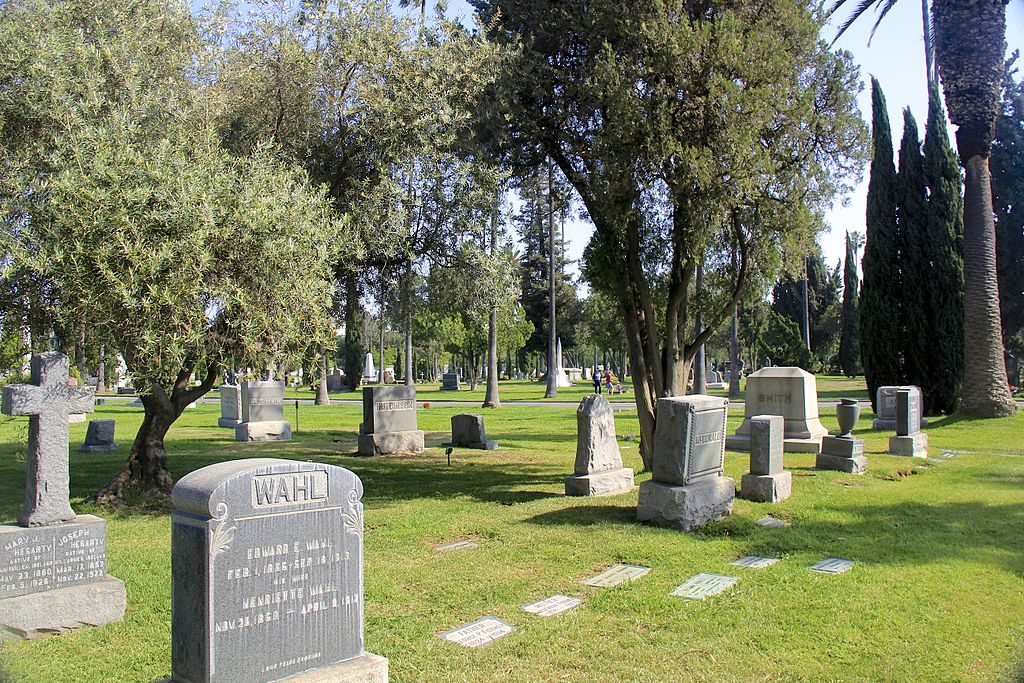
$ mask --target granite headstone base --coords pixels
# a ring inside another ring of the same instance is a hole
[[[598,496],[613,495],[631,490],[634,486],[634,474],[632,468],[620,468],[589,474],[568,476],[565,480],[565,495],[570,496]]]
[[[894,418],[875,418],[872,422],[872,429],[876,430],[891,431],[896,431],[896,419]],[[924,427],[928,425],[928,420],[922,417],[921,422],[921,426]]]
[[[261,422],[243,422],[235,425],[235,441],[246,442],[286,441],[291,439],[291,426],[287,421],[265,421]]]
[[[233,429],[237,427],[241,422],[240,418],[220,417],[218,420],[217,426],[223,428],[229,428]]]
[[[380,656],[367,652],[361,656],[332,665],[313,669],[273,681],[272,683],[388,683],[389,679],[388,660]],[[179,683],[174,679],[163,679],[160,683]]]
[[[783,444],[784,452],[805,453],[820,453],[822,445],[822,437],[813,437],[809,438],[784,438]],[[750,451],[750,434],[734,434],[726,437],[726,447],[730,450],[746,452]]]
[[[655,525],[690,531],[731,514],[735,493],[735,482],[731,478],[720,476],[683,486],[663,483],[653,480],[640,483],[637,511],[637,520]]]
[[[889,439],[888,453],[892,455],[927,458],[928,438],[926,434],[922,432],[918,432],[914,434],[905,436],[891,436]]]
[[[369,434],[360,434],[358,438],[358,455],[371,456],[409,452],[416,453],[424,451],[424,432],[419,429],[399,432],[384,432]]]
[[[122,620],[126,609],[126,590],[123,582],[115,577],[107,576],[100,581],[0,600],[0,640],[7,638],[34,639],[89,626],[98,626]]]
[[[784,471],[779,473],[766,475],[758,475],[750,473],[744,474],[741,479],[740,497],[750,501],[761,502],[778,503],[790,497],[792,492],[792,472]]]
[[[835,470],[853,474],[860,474],[867,471],[867,460],[864,454],[864,441],[860,439],[828,436],[822,440],[822,451],[817,455],[815,469]]]

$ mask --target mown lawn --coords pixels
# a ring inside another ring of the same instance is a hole
[[[732,517],[691,535],[638,525],[634,520],[637,492],[608,498],[567,499],[561,479],[571,472],[575,446],[575,412],[569,408],[510,406],[486,413],[489,436],[501,443],[499,452],[455,451],[449,468],[442,449],[451,416],[463,408],[436,406],[419,412],[430,448],[423,455],[370,459],[352,458],[360,414],[358,406],[300,407],[299,429],[291,443],[237,444],[229,430],[216,428],[217,406],[208,405],[187,411],[168,439],[174,476],[222,459],[256,456],[311,459],[349,467],[365,482],[366,648],[389,658],[393,681],[992,680],[1008,675],[1024,633],[1024,415],[997,421],[936,420],[928,429],[933,457],[950,450],[965,451],[932,463],[882,455],[888,434],[863,429],[871,470],[863,477],[813,470],[812,455],[786,454],[786,466],[795,473],[793,498],[777,506],[737,500]],[[103,515],[109,521],[109,570],[128,584],[129,606],[124,622],[36,641],[5,643],[3,664],[13,682],[152,681],[170,674],[170,525],[167,510],[98,510],[80,502],[114,473],[125,451],[113,454],[72,454],[72,493],[76,511]],[[6,418],[0,425],[0,517],[12,521],[22,500],[26,420]],[[487,615],[498,616],[519,630],[483,649],[467,649],[438,639],[437,633]],[[669,597],[669,592],[699,571],[740,576],[740,582],[726,593],[695,604]],[[617,560],[653,567],[649,575],[631,584],[605,590],[582,586],[580,581]],[[545,619],[524,612],[520,606],[557,592],[587,599],[576,611]],[[101,405],[95,416],[117,418],[118,438],[125,448],[141,419],[141,409]],[[854,570],[840,576],[818,575],[807,568],[827,555],[857,560]],[[747,554],[776,555],[783,561],[762,571],[738,569],[728,563]],[[461,539],[478,540],[477,549],[438,554],[432,546]],[[616,413],[619,436],[638,433],[635,411]],[[727,453],[727,474],[737,479],[747,468],[746,454]],[[625,464],[641,470],[637,444],[620,438]],[[753,523],[768,513],[788,521],[789,528],[771,529]],[[82,443],[85,424],[72,425],[72,444]],[[835,429],[834,411],[827,411],[822,422]],[[842,379],[833,391],[851,393]],[[859,425],[871,426],[867,411]]]

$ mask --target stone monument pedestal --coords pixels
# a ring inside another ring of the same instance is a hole
[[[860,439],[841,437],[827,436],[822,439],[822,448],[816,459],[815,467],[819,469],[840,471],[853,474],[861,474],[867,471],[867,460],[864,454],[864,442]]]
[[[637,520],[655,525],[691,531],[707,523],[730,515],[735,497],[735,481],[728,477],[718,476],[686,485],[674,485],[652,480],[640,483],[637,513]]]
[[[788,471],[784,471],[774,474],[766,474],[762,475],[750,473],[744,474],[741,479],[740,497],[750,501],[761,502],[778,503],[790,497],[792,493],[792,473]]]
[[[98,626],[122,620],[126,609],[126,592],[124,584],[120,579],[108,575],[103,579],[95,582],[0,600],[0,642],[6,637],[29,639],[44,637],[89,626]]]
[[[892,455],[927,458],[928,439],[926,434],[922,432],[918,432],[910,435],[897,435],[889,437],[888,453]]]
[[[250,442],[291,440],[291,432],[290,423],[286,421],[263,421],[261,422],[243,422],[235,425],[235,441]]]
[[[565,477],[565,492],[567,496],[595,496],[612,495],[624,492],[634,488],[634,474],[631,468],[621,468],[588,474]]]
[[[407,452],[420,452],[424,450],[424,433],[421,429],[397,432],[383,432],[367,434],[358,434],[358,455],[371,456]]]

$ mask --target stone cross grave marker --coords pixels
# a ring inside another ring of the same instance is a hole
[[[262,683],[286,679],[291,682],[387,681],[387,660],[364,651],[362,485],[357,476],[344,468],[326,464],[273,459],[246,459],[217,463],[192,472],[179,480],[172,492],[172,681],[186,683]]]
[[[524,606],[521,608],[525,611],[544,617],[553,616],[574,609],[582,604],[583,600],[577,597],[567,596],[558,594]]]
[[[701,600],[725,591],[737,583],[740,578],[729,576],[706,573],[699,573],[676,588],[670,595],[674,597],[679,597],[691,600]]]
[[[516,630],[516,627],[495,617],[488,616],[446,632],[440,633],[439,637],[445,640],[469,647],[481,647],[489,644],[498,639],[503,637]]]
[[[29,416],[28,458],[24,506],[17,520],[23,526],[42,526],[73,520],[76,515],[69,504],[69,435],[68,418],[70,414],[92,412],[94,397],[92,388],[68,386],[69,366],[68,357],[55,351],[34,355],[31,360],[31,384],[9,385],[3,389],[2,413],[14,416]]]
[[[628,581],[633,581],[642,577],[652,570],[648,567],[619,563],[611,566],[594,576],[583,581],[584,584],[595,587],[612,587]]]

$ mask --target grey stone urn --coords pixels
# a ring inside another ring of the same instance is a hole
[[[860,415],[861,409],[856,399],[852,399],[842,398],[837,405],[837,416],[840,430],[839,437],[848,438],[852,438],[852,431],[858,420]]]

